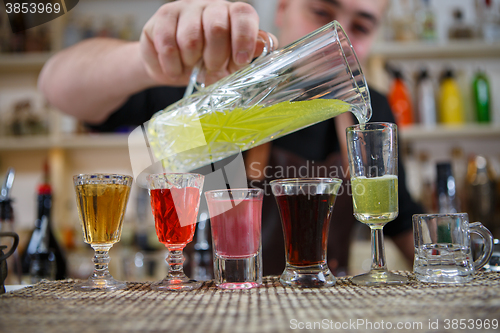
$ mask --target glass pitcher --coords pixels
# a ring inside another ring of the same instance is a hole
[[[129,147],[134,174],[142,163],[132,155],[141,147],[132,138],[144,140],[145,136],[153,153],[148,153],[152,163],[161,160],[165,170],[172,172],[186,172],[209,164],[348,111],[353,112],[361,123],[368,121],[372,115],[368,88],[357,57],[345,32],[338,22],[334,21],[326,25],[280,50],[272,51],[268,41],[263,55],[246,67],[207,87],[203,87],[199,91],[156,113],[149,122],[129,136]]]

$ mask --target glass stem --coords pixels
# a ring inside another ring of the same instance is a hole
[[[109,279],[111,276],[108,269],[109,261],[110,263],[109,251],[112,245],[100,246],[102,245],[92,245],[95,252],[93,260],[94,264],[94,270],[93,274],[91,278],[94,279]]]
[[[185,277],[183,266],[185,259],[183,255],[183,249],[169,249],[169,253],[167,258],[166,259],[166,260],[169,265],[169,271],[168,275],[171,277],[176,278],[180,278]]]
[[[385,256],[384,244],[383,233],[383,228],[371,228],[372,261],[371,270],[387,270]]]

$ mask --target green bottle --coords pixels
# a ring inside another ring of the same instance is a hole
[[[489,123],[490,121],[491,98],[489,82],[487,77],[483,71],[478,71],[475,76],[473,82],[473,95],[475,104],[476,114],[476,118],[479,123]]]

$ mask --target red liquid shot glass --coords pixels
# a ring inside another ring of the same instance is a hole
[[[168,248],[169,254],[166,260],[169,267],[167,276],[161,281],[152,284],[151,288],[155,290],[171,290],[175,291],[192,290],[201,287],[201,282],[189,279],[183,271],[183,264],[184,260],[183,249],[193,238],[196,226],[196,220],[198,212],[201,192],[204,180],[204,176],[198,174],[180,173],[166,173],[164,174],[155,174],[147,176],[147,181],[158,240]]]

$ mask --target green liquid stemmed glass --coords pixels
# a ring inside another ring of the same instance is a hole
[[[395,219],[398,215],[398,161],[397,138],[397,125],[390,123],[368,123],[352,126],[346,129],[352,193],[355,218],[370,227],[371,231],[372,262],[370,272],[352,277],[352,282],[357,285],[365,285],[369,286],[403,284],[409,283],[407,278],[388,271],[386,266],[383,237],[383,228],[385,224]]]

